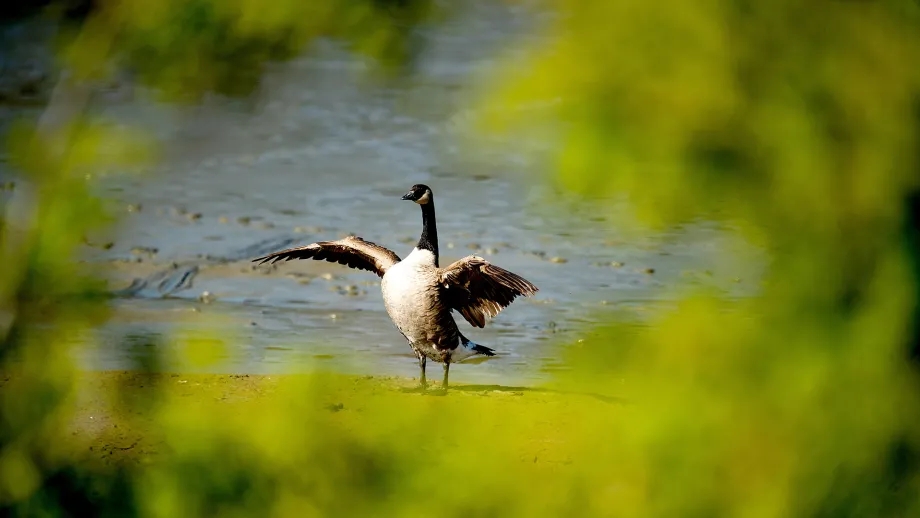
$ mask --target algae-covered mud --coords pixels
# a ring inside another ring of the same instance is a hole
[[[604,411],[616,416],[629,407],[627,402],[609,396],[523,387],[480,384],[459,384],[443,397],[407,392],[411,382],[400,377],[346,376],[317,377],[290,375],[149,374],[121,371],[83,372],[76,384],[76,396],[69,425],[73,439],[71,446],[89,460],[106,463],[141,464],[156,462],[172,449],[160,407],[165,402],[179,408],[197,407],[203,415],[220,414],[248,415],[255,419],[268,409],[284,404],[293,391],[304,391],[297,404],[304,405],[303,412],[328,414],[333,421],[329,426],[340,427],[349,435],[386,435],[385,420],[379,420],[377,412],[396,407],[405,415],[435,412],[425,418],[431,428],[439,416],[449,416],[458,413],[503,416],[487,434],[502,436],[501,426],[513,425],[529,431],[504,452],[505,460],[533,470],[563,469],[577,459],[579,443],[574,441],[571,423],[590,422],[591,416]],[[428,436],[430,444],[421,448],[422,453],[441,444],[455,444],[454,429]],[[308,390],[317,383],[322,383],[322,390]]]

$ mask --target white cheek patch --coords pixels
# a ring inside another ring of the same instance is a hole
[[[416,199],[416,203],[421,204],[427,204],[430,200],[430,191],[426,191],[417,201]]]

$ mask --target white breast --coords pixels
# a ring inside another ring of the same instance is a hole
[[[426,324],[429,320],[437,285],[437,269],[434,265],[434,255],[428,250],[414,249],[404,260],[390,267],[382,279],[381,286],[385,307],[390,317],[402,333],[413,343],[424,339]]]

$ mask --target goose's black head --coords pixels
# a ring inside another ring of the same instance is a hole
[[[422,205],[429,203],[433,197],[431,189],[427,186],[423,184],[417,184],[412,186],[406,194],[402,196],[402,200],[410,200]]]

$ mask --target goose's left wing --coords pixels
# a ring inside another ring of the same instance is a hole
[[[371,271],[382,277],[389,267],[399,262],[400,258],[392,251],[384,247],[355,236],[350,236],[340,240],[314,243],[304,246],[280,251],[252,260],[261,264],[268,262],[275,263],[282,260],[287,261],[294,259],[307,259],[322,260],[339,263],[353,268]]]
[[[517,296],[532,296],[539,290],[536,286],[519,276],[495,265],[480,257],[471,255],[459,260],[440,270],[439,286],[442,299],[449,307],[460,312],[469,323],[480,328],[484,327],[486,319],[496,316],[501,310],[511,304]]]

